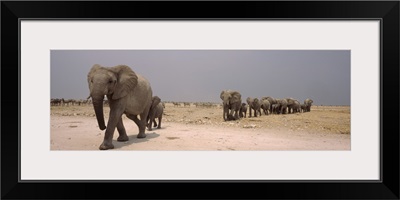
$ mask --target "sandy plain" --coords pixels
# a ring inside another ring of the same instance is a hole
[[[179,151],[194,150],[221,151],[284,150],[351,150],[350,106],[311,106],[311,112],[279,115],[274,114],[243,118],[235,121],[224,121],[222,117],[222,110],[221,106],[205,107],[196,107],[193,103],[189,106],[175,106],[171,103],[166,103],[162,123],[161,129],[146,130],[147,137],[143,139],[136,138],[138,131],[136,124],[123,115],[124,124],[130,140],[126,142],[117,142],[118,132],[114,133],[114,150],[170,150]],[[51,106],[50,138],[51,150],[97,150],[103,139],[105,131],[101,131],[98,127],[93,107],[89,105]],[[104,109],[106,122],[107,122],[109,109],[106,105]]]

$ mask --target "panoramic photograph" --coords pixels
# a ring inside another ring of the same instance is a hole
[[[351,151],[351,121],[350,90],[351,50],[345,50],[51,50],[50,87],[50,150],[87,150],[91,151],[108,150],[161,151],[335,151]]]

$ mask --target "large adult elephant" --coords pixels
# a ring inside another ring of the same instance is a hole
[[[252,110],[254,110],[254,117],[257,117],[258,112],[259,113],[261,117],[261,103],[259,99],[258,98],[254,98],[248,97],[246,100],[249,106],[249,117],[253,116],[252,115]]]
[[[220,95],[220,97],[223,101],[223,118],[225,121],[230,120],[235,120],[239,119],[239,113],[241,106],[242,102],[241,101],[241,95],[238,91],[230,90],[223,90]]]
[[[261,108],[264,112],[265,115],[269,115],[267,114],[271,113],[271,106],[270,102],[266,99],[262,99],[261,102]]]
[[[288,103],[287,105],[288,109],[288,113],[293,113],[300,112],[300,105],[299,101],[293,98],[286,98],[286,99]]]
[[[286,99],[276,99],[277,103],[279,106],[279,114],[286,114],[287,112],[286,113],[287,109],[287,105],[288,103]]]
[[[289,109],[291,113],[296,113],[301,112],[301,105],[299,101],[297,100],[293,100],[295,101],[291,104]]]
[[[304,103],[306,107],[306,112],[310,112],[310,109],[312,105],[313,101],[312,99],[306,98],[308,99],[304,100]]]
[[[146,121],[151,106],[152,94],[152,89],[148,80],[141,75],[137,74],[129,67],[125,65],[120,65],[112,67],[104,67],[97,64],[92,67],[87,76],[87,79],[95,113],[100,130],[106,129],[104,139],[99,148],[101,150],[113,149],[114,147],[112,141],[115,128],[117,128],[119,135],[116,141],[129,141],[122,119],[122,114],[124,114],[130,119],[134,121],[139,128],[139,132],[136,138],[145,138]],[[103,111],[103,101],[105,94],[109,102],[110,110],[107,126],[105,126]],[[139,114],[140,119],[137,118]]]
[[[270,103],[270,110],[272,111],[273,110],[272,106],[273,104],[277,104],[277,100],[274,98],[269,96],[267,97],[263,97],[262,96],[261,101],[266,100],[268,100]]]

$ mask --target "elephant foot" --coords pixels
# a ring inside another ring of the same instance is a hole
[[[128,139],[130,138],[126,135],[120,135],[117,139],[117,141],[122,142],[130,140]]]
[[[139,133],[137,136],[137,138],[146,138],[146,134],[144,133]]]
[[[161,129],[161,126],[158,126],[157,129]]]
[[[111,143],[107,144],[104,142],[100,145],[99,149],[102,150],[114,149],[114,145]]]
[[[152,131],[152,128],[150,127],[148,127],[148,131]]]

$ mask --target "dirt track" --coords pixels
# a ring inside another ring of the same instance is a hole
[[[222,118],[222,108],[216,107],[208,108],[191,106],[187,107],[175,107],[167,102],[161,129],[146,130],[147,137],[143,139],[136,138],[138,129],[134,122],[123,116],[124,124],[130,140],[126,142],[117,142],[118,132],[114,134],[114,150],[224,150],[350,150],[351,146],[350,137],[350,107],[322,106],[313,106],[311,112],[281,115],[271,115],[254,118],[244,118],[240,120],[224,122]],[[103,139],[105,132],[99,130],[92,106],[86,105],[82,106],[51,106],[51,150],[97,150]],[[108,108],[105,107],[105,116],[108,116]]]

